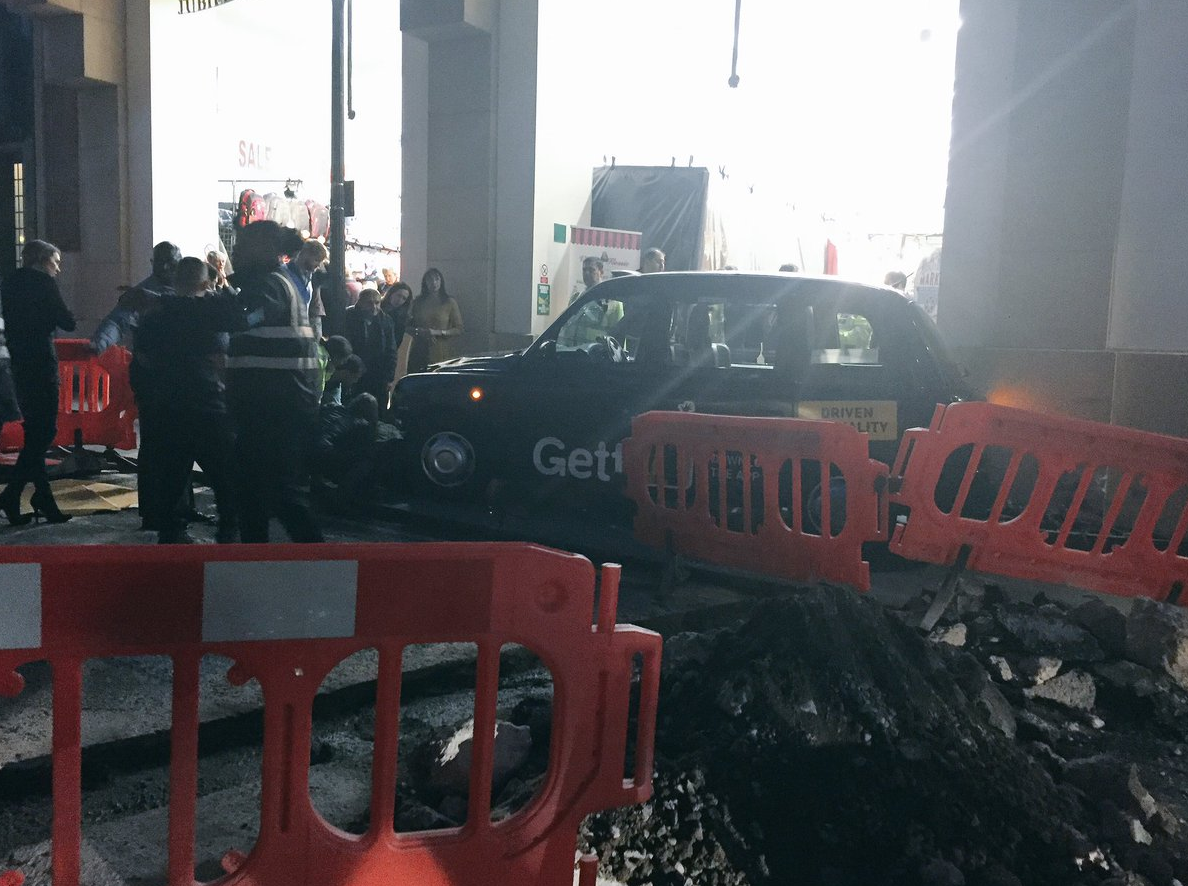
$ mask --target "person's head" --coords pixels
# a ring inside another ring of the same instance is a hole
[[[34,268],[47,274],[51,277],[56,277],[60,271],[61,261],[61,254],[59,249],[51,243],[41,240],[29,240],[22,248],[22,263],[24,267]]]
[[[779,268],[779,272],[798,273],[800,268],[794,263],[784,263]]]
[[[223,277],[227,272],[227,260],[225,255],[219,250],[209,250],[206,256],[207,263],[215,270],[219,278]]]
[[[201,295],[207,291],[210,286],[211,280],[210,274],[211,266],[201,258],[188,256],[179,261],[176,269],[174,286],[178,294],[190,296]]]
[[[280,234],[281,253],[287,256],[292,260],[296,260],[300,253],[304,245],[305,241],[300,232],[295,229],[285,227],[281,227]]]
[[[331,363],[337,366],[348,357],[352,355],[353,351],[352,345],[346,337],[339,335],[333,335],[326,339],[324,345]]]
[[[388,308],[394,308],[402,305],[412,298],[412,288],[405,282],[396,282],[385,293],[382,305]]]
[[[316,239],[305,240],[295,260],[300,269],[307,274],[311,274],[329,260],[329,253],[327,247]]]
[[[448,297],[443,275],[437,268],[430,268],[424,273],[421,284],[421,295],[436,295],[444,301]]]
[[[381,300],[380,292],[373,288],[365,288],[360,294],[355,309],[360,311],[368,316],[373,316],[378,313]]]
[[[589,288],[602,281],[603,278],[604,266],[601,260],[592,256],[583,259],[582,266],[582,273],[584,285]]]
[[[383,268],[381,271],[382,277],[385,284],[390,287],[398,282],[398,277],[394,269],[390,268]]]
[[[239,232],[234,249],[233,260],[239,273],[256,273],[273,270],[285,253],[281,226],[273,220],[261,220],[249,224]]]
[[[152,273],[159,280],[165,283],[173,283],[175,274],[182,257],[181,249],[169,241],[162,241],[154,247],[152,255]]]
[[[902,291],[906,291],[907,275],[900,271],[889,271],[884,278],[884,284],[898,290]]]
[[[641,261],[641,273],[647,273],[664,271],[666,258],[664,252],[656,247],[651,247],[643,253]]]
[[[338,372],[343,383],[349,386],[356,384],[364,374],[365,366],[360,356],[352,353],[345,357],[341,362],[336,364],[336,371]]]

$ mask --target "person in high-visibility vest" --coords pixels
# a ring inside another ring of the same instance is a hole
[[[317,341],[310,325],[306,304],[281,263],[284,230],[273,221],[255,221],[238,234],[233,258],[236,271],[231,281],[248,318],[249,330],[232,336],[227,361],[228,404],[236,425],[241,540],[246,543],[269,541],[269,518],[275,515],[294,542],[320,542],[323,537],[309,502],[306,454],[316,428],[319,402]]]

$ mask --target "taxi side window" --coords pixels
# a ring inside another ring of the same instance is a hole
[[[775,355],[775,329],[776,306],[768,303],[750,304],[726,300],[701,300],[674,304],[669,331],[669,358],[671,363],[680,366],[723,369],[771,365]]]
[[[881,365],[880,348],[874,325],[863,314],[846,311],[817,311],[812,357],[812,363],[819,364],[862,365]]]

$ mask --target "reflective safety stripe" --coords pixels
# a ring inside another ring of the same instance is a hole
[[[0,618],[0,649],[30,649],[41,647],[41,565],[36,563],[20,563],[16,564],[0,564]]]
[[[301,297],[294,282],[286,271],[274,271],[272,275],[280,279],[285,288],[290,300],[290,320],[292,328],[309,327],[308,309],[304,301]]]
[[[239,333],[243,336],[265,338],[288,338],[311,339],[315,337],[312,327],[272,326],[261,326]]]
[[[226,367],[230,369],[261,369],[296,370],[317,369],[319,365],[317,357],[266,357],[249,355],[241,356],[228,356],[226,360]]]
[[[350,637],[354,635],[359,564],[352,560],[320,561],[212,562],[205,564],[202,639],[209,642],[228,641],[301,639]]]

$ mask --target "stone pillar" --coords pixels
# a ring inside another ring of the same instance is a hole
[[[63,250],[62,289],[79,322],[79,335],[87,335],[116,299],[116,286],[127,281],[129,271],[126,232],[128,202],[125,130],[126,108],[125,3],[120,0],[61,0],[53,3],[30,0],[9,0],[8,7],[34,17],[35,191],[28,196],[35,201],[38,223],[33,235],[52,241]]]
[[[448,291],[458,299],[466,330],[457,346],[463,353],[488,350],[492,328],[492,271],[494,260],[492,213],[494,186],[492,173],[495,73],[493,56],[498,0],[468,3],[407,0],[401,4],[401,28],[404,35],[403,88],[405,99],[403,160],[402,239],[402,271],[417,292],[422,274],[431,266],[442,271]]]
[[[964,0],[958,48],[947,213],[941,276],[939,325],[975,378],[997,401],[1100,420],[1111,419],[1115,358],[1107,346],[1107,330],[1126,161],[1138,5],[1105,0]]]

